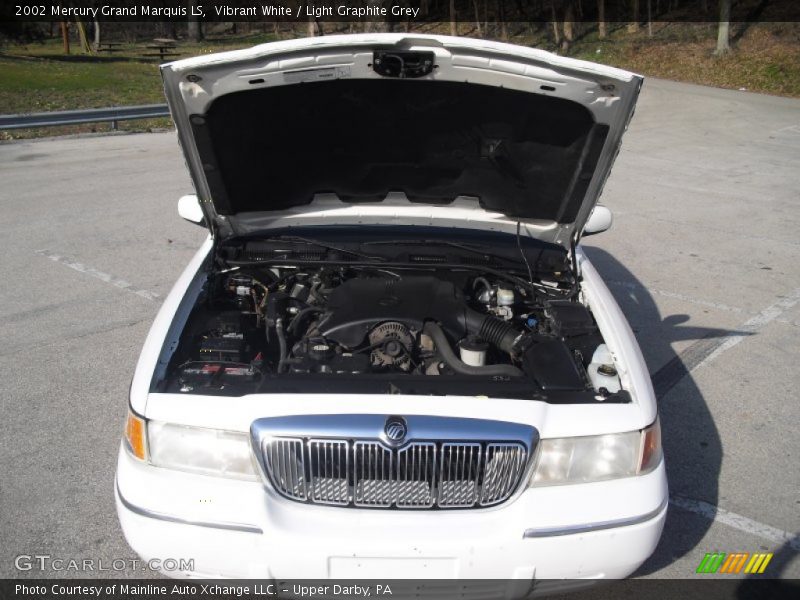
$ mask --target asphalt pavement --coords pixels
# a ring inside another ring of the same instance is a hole
[[[800,485],[798,419],[800,410],[800,101],[649,79],[602,200],[615,214],[613,230],[584,240],[587,253],[604,276],[637,335],[658,392],[672,499],[665,531],[656,553],[637,573],[644,577],[690,578],[706,552],[775,552],[768,575],[800,578]],[[114,469],[130,381],[142,343],[160,303],[205,236],[204,230],[181,220],[175,211],[178,197],[192,190],[174,132],[68,138],[0,144],[0,230],[2,237],[0,303],[0,424],[0,577],[87,576],[87,572],[16,569],[16,556],[42,554],[61,558],[134,559],[118,526],[113,500]],[[141,576],[141,572],[95,572],[97,576]]]

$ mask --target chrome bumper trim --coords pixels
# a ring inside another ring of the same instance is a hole
[[[666,497],[657,508],[645,514],[633,517],[609,521],[550,528],[534,528],[525,530],[522,538],[537,538],[552,537],[584,533],[615,528],[630,526],[643,523],[652,519],[659,515],[666,509],[668,502]]]
[[[115,478],[116,494],[123,506],[128,510],[138,515],[158,520],[188,525],[251,533],[263,534],[263,530],[254,525],[240,523],[201,521],[194,521],[171,515],[154,511],[137,506],[129,502],[121,493],[118,483]]]

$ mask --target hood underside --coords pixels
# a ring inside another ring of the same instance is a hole
[[[248,50],[179,61],[162,67],[167,95],[192,175],[208,221],[226,236],[245,232],[289,212],[316,211],[319,198],[334,198],[343,205],[376,204],[400,197],[412,205],[453,206],[470,197],[478,209],[530,224],[528,233],[550,242],[572,243],[596,203],[634,106],[642,79],[629,73],[521,47],[465,39],[379,34],[308,39],[264,45]],[[426,64],[428,68],[406,69],[406,63]]]

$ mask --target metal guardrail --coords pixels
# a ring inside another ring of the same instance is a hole
[[[118,121],[166,117],[170,116],[169,110],[166,104],[144,105],[116,107],[35,113],[11,115],[0,115],[0,130],[6,130],[79,124],[98,122],[110,122],[112,129],[117,129]]]

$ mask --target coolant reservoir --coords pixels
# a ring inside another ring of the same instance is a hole
[[[599,392],[601,388],[605,388],[609,393],[616,393],[621,389],[621,385],[617,371],[612,355],[606,344],[601,344],[596,349],[592,356],[592,360],[587,369],[588,376],[595,390]]]

